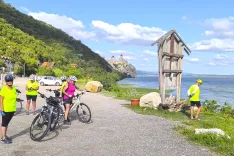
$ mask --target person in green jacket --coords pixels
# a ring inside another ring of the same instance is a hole
[[[190,111],[191,118],[193,121],[194,117],[193,115],[194,109],[195,104],[198,108],[195,118],[196,120],[200,120],[199,118],[199,114],[201,110],[200,95],[200,85],[203,83],[201,79],[197,79],[196,82],[197,83],[193,85],[188,89],[187,93],[189,97],[190,103],[191,104]]]

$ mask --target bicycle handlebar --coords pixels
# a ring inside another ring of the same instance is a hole
[[[37,93],[40,94],[41,98],[47,99],[49,97],[47,97],[43,94],[39,92]]]
[[[53,89],[46,89],[46,90],[51,92],[54,91],[52,92],[59,91],[59,89],[51,90]]]
[[[17,93],[21,93],[21,91],[17,89],[16,90]]]
[[[81,92],[80,94],[77,94],[72,97],[74,97],[78,98],[79,96],[85,94],[85,92]]]
[[[49,97],[44,96],[46,95],[39,92],[37,93],[43,98],[47,99]],[[77,94],[72,97],[74,97],[78,98],[79,96],[85,94],[85,92],[81,92],[80,94]],[[52,91],[56,91],[58,90],[45,89],[49,91],[51,90]]]

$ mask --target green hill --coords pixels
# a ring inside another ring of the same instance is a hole
[[[4,1],[0,0],[0,54],[11,58],[12,61],[15,65],[15,69],[14,69],[17,74],[22,75],[23,71],[23,65],[26,64],[26,76],[32,73],[36,73],[53,74],[59,76],[65,73],[67,75],[74,74],[83,78],[94,78],[98,79],[99,75],[104,75],[107,73],[111,78],[113,74],[115,80],[119,79],[124,76],[113,70],[113,69],[104,58],[93,52],[90,48],[83,44],[78,40],[76,40],[61,30],[54,27],[41,21],[37,20],[32,17],[22,13],[17,10],[9,4],[4,3]],[[42,63],[47,61],[56,63],[56,67],[52,70],[45,69],[38,66],[38,64]],[[71,68],[70,64],[76,64],[79,66],[76,68]]]

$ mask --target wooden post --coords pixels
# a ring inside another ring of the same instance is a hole
[[[161,66],[160,63],[162,62],[159,61],[160,59],[160,47],[158,47],[158,86],[160,91],[161,88],[160,83],[160,70]]]
[[[178,73],[177,76],[177,90],[176,88],[177,92],[176,97],[176,101],[177,103],[180,102],[180,98],[181,88],[181,83],[182,73]],[[179,57],[178,62],[177,70],[182,70],[182,58],[180,58]],[[178,52],[180,54],[184,53],[183,52],[182,42],[179,43]]]
[[[159,78],[160,80],[159,79],[160,85],[160,94],[162,102],[163,105],[164,103],[164,98],[165,94],[164,96],[164,90],[163,92],[164,88],[164,78],[162,70],[163,72],[163,66],[162,57],[163,47],[160,47],[159,52],[159,57],[158,57],[160,68]]]

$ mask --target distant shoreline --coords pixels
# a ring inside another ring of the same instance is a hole
[[[207,78],[211,77],[212,78],[234,78],[234,75],[182,75],[182,79],[184,77],[194,77]],[[139,75],[135,78],[144,77],[158,77],[158,75]]]

